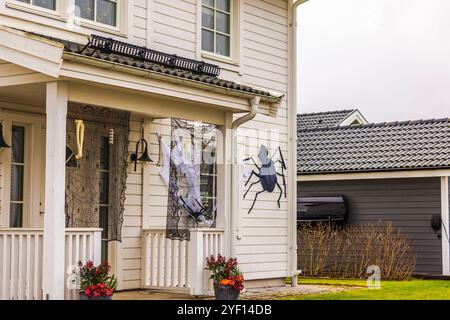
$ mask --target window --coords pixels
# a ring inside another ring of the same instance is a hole
[[[10,196],[10,227],[19,228],[23,226],[24,200],[24,182],[25,160],[25,128],[18,126],[12,126],[11,149],[11,173]]]
[[[202,41],[202,50],[223,56],[230,57],[231,55],[231,47],[232,9],[232,0],[202,0],[202,35],[201,33]]]
[[[111,26],[117,26],[117,0],[75,0],[75,15],[81,18],[93,21]]]
[[[217,167],[215,159],[216,155],[216,145],[215,141],[216,135],[216,129],[204,134],[202,141],[202,150],[211,155],[213,162],[209,160],[205,159],[205,153],[203,156],[203,160],[200,167],[200,191],[202,203],[203,206],[208,208],[205,214],[210,217],[214,219],[216,215],[217,193]]]
[[[99,216],[99,227],[103,229],[102,232],[102,242],[101,251],[102,261],[108,261],[108,241],[109,209],[109,180],[110,158],[110,152],[109,137],[101,137],[100,146],[100,164],[99,171],[100,177]]]
[[[56,0],[17,0],[17,1],[33,5],[47,9],[52,10],[56,10]]]

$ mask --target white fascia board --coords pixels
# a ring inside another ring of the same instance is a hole
[[[435,177],[450,176],[450,169],[430,169],[428,170],[411,170],[397,171],[375,172],[351,173],[341,173],[319,174],[297,175],[297,181],[327,181],[350,180],[379,179],[411,178],[418,178]]]
[[[0,59],[38,72],[55,78],[59,77],[62,61],[63,45],[46,39],[26,32],[0,25]]]

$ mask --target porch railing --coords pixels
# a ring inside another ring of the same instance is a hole
[[[0,229],[0,300],[15,300],[19,299],[32,300],[39,300],[43,299],[42,281],[43,267],[43,229],[9,228],[11,229]],[[66,229],[66,249],[65,266],[67,274],[66,283],[69,284],[72,268],[79,260],[83,261],[92,260],[96,263],[100,263],[101,229]],[[66,284],[65,294],[65,299],[76,299],[78,294],[76,289],[71,289]]]
[[[143,256],[143,288],[173,291],[183,291],[188,292],[193,295],[205,295],[210,294],[213,288],[207,272],[205,272],[206,261],[206,257],[224,252],[223,230],[219,229],[195,229],[191,230],[191,237],[190,241],[169,240],[165,236],[165,230],[161,229],[144,229],[143,240],[144,255]]]
[[[80,260],[84,263],[90,260],[96,265],[101,263],[101,235],[102,229],[80,228],[82,229],[66,229],[65,240],[65,265],[66,275],[65,298],[67,300],[75,300],[79,299],[79,295],[76,280],[74,276],[75,274],[77,264]]]

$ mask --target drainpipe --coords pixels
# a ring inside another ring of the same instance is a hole
[[[297,286],[297,279],[299,272],[297,269],[297,229],[296,225],[297,211],[297,178],[296,180],[297,164],[296,158],[297,152],[296,129],[297,105],[297,91],[298,77],[297,73],[298,59],[297,60],[299,47],[297,41],[298,31],[297,20],[298,16],[297,12],[299,6],[309,0],[294,0],[292,6],[290,17],[291,30],[290,33],[290,60],[292,60],[290,74],[290,83],[288,98],[289,129],[288,146],[288,152],[294,155],[288,158],[288,166],[290,173],[288,176],[288,187],[291,191],[288,196],[289,200],[288,213],[290,216],[288,230],[289,228],[288,237],[289,272],[291,276],[291,282],[292,286]]]
[[[253,119],[257,115],[260,99],[259,95],[249,99],[251,109],[249,113],[237,119],[232,123],[231,130],[231,137],[232,153],[231,157],[232,161],[231,166],[232,164],[230,187],[230,195],[231,209],[229,229],[230,233],[230,256],[236,257],[237,238],[240,238],[240,199],[239,166],[237,156],[237,129],[243,124]]]

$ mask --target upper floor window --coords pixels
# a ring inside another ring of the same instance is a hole
[[[17,1],[33,5],[47,9],[52,10],[56,10],[56,0],[17,0]]]
[[[81,18],[112,26],[117,26],[117,0],[75,0],[75,15]]]
[[[230,57],[231,55],[231,25],[233,8],[232,7],[232,0],[202,0],[202,50],[223,56]]]

